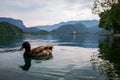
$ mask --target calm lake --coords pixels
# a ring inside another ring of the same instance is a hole
[[[120,80],[120,38],[114,37],[98,36],[94,34],[84,34],[79,35],[35,35],[15,36],[0,36],[0,80]],[[19,67],[25,64],[23,56],[24,50],[22,51],[18,51],[24,41],[29,41],[31,45],[32,48],[34,48],[41,45],[51,44],[54,46],[53,51],[53,56],[52,58],[48,60],[44,60],[34,59],[30,60],[31,64],[30,66],[26,66],[25,65],[26,69]]]

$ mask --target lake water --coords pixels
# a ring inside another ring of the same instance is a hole
[[[120,80],[120,38],[107,37],[103,36],[99,36],[92,34],[84,34],[79,35],[56,35],[58,36],[52,35],[36,35],[16,36],[0,36],[0,80]],[[41,45],[51,44],[54,46],[53,51],[53,56],[52,58],[48,60],[43,60],[35,59],[29,60],[29,59],[27,60],[31,62],[31,65],[27,66],[26,66],[26,69],[24,69],[19,66],[25,66],[24,64],[25,64],[23,56],[24,50],[22,51],[17,51],[21,46],[24,41],[29,41],[31,45],[32,48],[34,48]]]

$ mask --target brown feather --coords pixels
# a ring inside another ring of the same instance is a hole
[[[30,54],[33,56],[37,56],[48,55],[52,54],[52,50],[53,46],[51,45],[47,45],[45,46],[41,46],[34,48],[30,51]]]

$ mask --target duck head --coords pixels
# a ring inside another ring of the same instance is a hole
[[[30,51],[31,49],[30,43],[29,42],[25,42],[21,45],[23,46],[19,49],[21,50],[25,49],[25,51]]]

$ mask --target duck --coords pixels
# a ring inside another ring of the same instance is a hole
[[[53,46],[51,45],[38,46],[38,47],[31,49],[31,46],[29,42],[24,42],[19,50],[20,51],[24,49],[25,49],[24,56],[29,57],[37,57],[48,56],[52,55]]]

